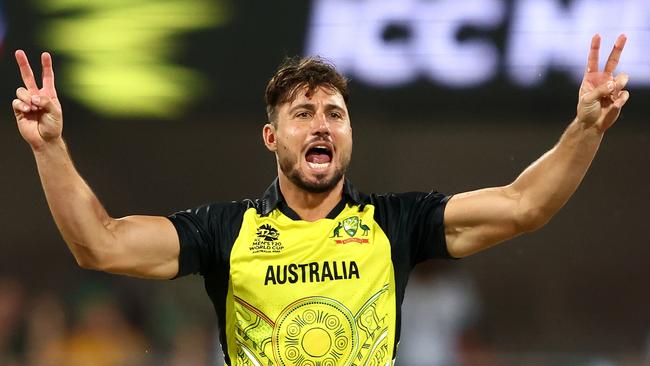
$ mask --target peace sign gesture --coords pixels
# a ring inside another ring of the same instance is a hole
[[[61,136],[63,123],[61,106],[57,97],[54,80],[54,74],[52,66],[52,59],[49,53],[45,52],[41,54],[42,72],[42,88],[39,89],[25,52],[17,49],[15,55],[21,74],[24,86],[17,89],[16,96],[12,103],[13,108],[19,130],[22,136],[35,151],[41,148],[47,143]]]
[[[608,59],[603,71],[598,71],[598,63],[601,37],[597,34],[592,37],[591,46],[588,58],[587,67],[580,87],[577,114],[578,119],[587,127],[594,127],[602,133],[612,126],[618,117],[621,109],[629,97],[629,91],[623,90],[628,80],[628,75],[620,74],[614,77],[613,72],[617,66],[626,41],[626,36],[622,34],[618,37]]]

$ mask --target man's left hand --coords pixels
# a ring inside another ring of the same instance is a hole
[[[598,132],[602,133],[612,126],[617,119],[623,106],[629,98],[629,91],[623,90],[628,80],[628,75],[620,74],[614,77],[613,73],[617,66],[626,41],[626,36],[622,34],[618,37],[602,72],[598,70],[598,63],[601,37],[597,34],[592,39],[587,66],[579,92],[579,102],[577,108],[577,119],[587,128],[594,127]]]

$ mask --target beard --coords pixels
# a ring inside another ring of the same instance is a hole
[[[292,159],[287,157],[283,158],[279,157],[278,161],[281,170],[288,179],[295,185],[306,192],[313,193],[323,193],[332,190],[340,181],[343,177],[349,165],[351,159],[349,157],[343,160],[332,176],[328,179],[326,175],[316,175],[316,181],[308,181],[303,172],[295,167],[298,163]]]

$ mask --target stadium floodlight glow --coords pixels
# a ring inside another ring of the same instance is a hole
[[[117,117],[136,116],[140,117],[173,118],[182,114],[194,95],[205,86],[201,75],[192,69],[175,64],[172,59],[180,50],[178,35],[185,32],[219,25],[226,20],[227,13],[219,0],[110,0],[96,1],[74,0],[40,0],[40,8],[49,15],[43,27],[48,32],[41,32],[43,45],[52,50],[54,54],[67,59],[59,75],[60,87],[70,96],[100,113]]]
[[[650,0],[514,0],[509,3],[497,0],[438,1],[420,0],[314,0],[306,46],[306,54],[323,56],[334,62],[341,71],[358,81],[375,86],[387,88],[401,86],[422,78],[450,88],[464,88],[480,86],[503,75],[516,85],[523,87],[534,87],[544,82],[549,70],[560,71],[577,82],[581,79],[586,62],[586,54],[591,36],[600,32],[604,44],[611,44],[619,33],[626,33],[630,39],[618,69],[633,76],[633,86],[650,86],[650,53],[644,51],[650,44]],[[502,50],[496,45],[490,32],[502,28],[507,29]],[[612,21],[612,14],[616,14],[616,21]]]

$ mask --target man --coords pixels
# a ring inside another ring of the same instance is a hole
[[[605,131],[613,125],[628,97],[626,75],[612,76],[627,38],[619,36],[602,72],[598,70],[600,36],[593,36],[586,69],[579,93],[577,115],[557,144],[508,185],[448,196],[435,192],[367,196],[357,191],[345,177],[352,150],[352,131],[347,107],[348,93],[345,79],[321,59],[305,59],[284,64],[269,82],[266,92],[268,123],[263,128],[264,145],[277,156],[278,177],[260,199],[208,205],[166,217],[130,216],[118,219],[111,218],[74,167],[62,137],[62,111],[56,93],[50,54],[42,54],[43,86],[38,88],[24,51],[15,52],[25,86],[18,89],[13,106],[20,133],[32,149],[51,212],[71,252],[81,267],[140,277],[164,279],[201,272],[218,316],[222,346],[228,364],[319,364],[323,365],[388,364],[394,359],[399,335],[400,309],[409,272],[417,262],[436,257],[461,258],[544,225],[561,208],[576,189],[594,157]]]

